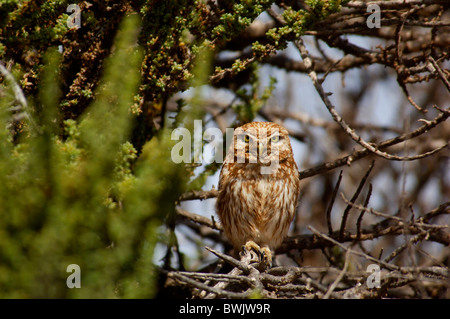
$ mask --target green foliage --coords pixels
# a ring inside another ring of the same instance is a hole
[[[249,26],[253,20],[272,4],[273,1],[264,0],[260,1],[254,0],[249,0],[247,1],[241,1],[233,4],[231,12],[224,13],[220,18],[221,24],[217,25],[212,31],[212,36],[225,40],[229,40],[245,29],[245,27]]]
[[[333,13],[339,12],[341,8],[341,5],[347,3],[349,0],[340,1],[342,0],[310,0],[305,2],[309,7],[308,11],[302,9],[298,10],[295,10],[289,7],[281,14],[286,22],[286,25],[268,30],[267,34],[268,38],[272,40],[271,43],[266,50],[272,46],[278,50],[286,48],[287,42],[294,40],[304,34],[304,31],[311,29],[314,25],[317,22],[324,19]],[[264,51],[258,42],[255,47],[258,50],[254,53],[258,53],[263,56],[265,55],[260,53]]]
[[[171,139],[167,131],[146,144],[138,161],[136,149],[127,141],[130,134],[131,115],[129,111],[140,82],[139,68],[142,58],[142,52],[134,46],[137,36],[137,16],[130,16],[124,20],[115,42],[115,51],[105,64],[105,72],[97,92],[97,98],[80,121],[65,120],[63,124],[64,132],[59,132],[56,119],[58,115],[59,78],[58,67],[61,61],[57,51],[47,53],[38,102],[41,133],[24,130],[18,143],[13,144],[10,133],[6,128],[7,117],[6,104],[2,100],[0,115],[0,287],[0,297],[39,298],[69,297],[96,298],[135,297],[151,297],[155,292],[153,269],[153,249],[158,237],[158,228],[168,215],[173,214],[175,201],[183,190],[185,171],[183,167],[173,163],[170,158]],[[69,289],[66,285],[67,274],[66,269],[69,264],[78,264],[81,268],[81,289]]]
[[[50,1],[10,1],[0,1],[0,32],[0,37],[4,42],[4,44],[12,50],[25,47],[34,46],[35,48],[44,47],[50,43],[61,38],[67,30],[66,21],[63,17],[67,18],[67,15],[61,16],[61,12],[65,12],[65,8],[71,3],[67,1],[54,0]],[[4,26],[8,26],[8,28],[1,28]]]
[[[132,11],[139,13],[142,20],[139,42],[143,49],[144,55],[141,65],[142,81],[132,109],[135,114],[141,115],[135,125],[132,140],[139,152],[143,144],[157,131],[148,124],[153,118],[160,115],[164,101],[174,93],[185,89],[187,84],[193,79],[193,63],[197,55],[205,48],[210,48],[216,53],[230,40],[235,38],[275,1],[267,0],[222,1],[218,10],[208,6],[201,0],[134,1],[128,4],[109,1],[92,1],[79,3],[81,10],[81,30],[68,29],[66,22],[69,15],[66,10],[71,1],[56,0],[46,1],[0,1],[0,59],[13,62],[13,71],[27,92],[35,95],[40,78],[43,51],[50,46],[63,45],[64,53],[62,71],[64,87],[63,88],[62,106],[64,119],[78,117],[95,97],[92,91],[98,84],[101,74],[95,66],[102,64],[105,57],[112,48],[110,40],[116,32],[118,22],[125,13]],[[267,42],[263,44],[256,42],[252,44],[253,52],[257,60],[268,56],[272,53],[285,48],[288,42],[300,36],[317,22],[340,10],[341,5],[348,0],[307,0],[308,10],[295,10],[287,6],[282,13],[287,25],[273,28],[267,32]],[[240,73],[253,64],[245,60],[238,60],[230,66],[233,75]],[[219,75],[225,71],[218,67],[214,75]]]

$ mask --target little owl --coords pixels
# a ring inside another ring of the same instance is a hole
[[[267,122],[252,122],[239,127],[234,131],[233,142],[226,156],[221,170],[219,182],[219,191],[216,203],[216,210],[223,226],[224,233],[238,251],[242,248],[249,250],[254,249],[267,264],[271,264],[273,251],[280,246],[287,233],[294,216],[299,196],[299,175],[297,166],[294,160],[291,146],[287,130],[278,124]]]

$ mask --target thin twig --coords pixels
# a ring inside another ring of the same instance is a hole
[[[327,224],[328,232],[330,235],[333,231],[331,221],[331,211],[334,204],[337,193],[342,179],[342,171],[343,173],[342,169],[339,174],[338,179],[335,186],[333,190],[332,196],[326,212],[326,220]]]
[[[422,135],[446,120],[450,115],[450,109],[441,109],[434,106],[440,112],[434,119],[424,122],[424,124],[415,130],[381,142],[377,144],[376,149],[383,149],[416,137]],[[300,179],[302,179],[326,172],[345,165],[349,165],[356,160],[358,160],[372,153],[367,149],[363,149],[356,150],[348,155],[322,164],[315,167],[304,170],[300,172]],[[448,146],[445,145],[444,148]]]
[[[365,210],[361,210],[361,212],[357,220],[357,234],[356,241],[359,242],[361,234],[361,230],[362,220],[365,213]],[[372,184],[369,184],[369,188],[363,207],[367,207],[372,193]]]
[[[436,71],[449,92],[450,92],[450,82],[448,78],[446,76],[442,69],[436,61],[432,56],[429,56],[428,58],[431,63]]]
[[[41,130],[29,113],[29,109],[27,100],[20,86],[16,81],[14,77],[6,68],[0,60],[0,72],[1,74],[9,84],[11,86],[14,93],[15,99],[20,105],[19,111],[23,112],[24,116],[28,121],[33,130],[41,134]]]
[[[348,250],[352,253],[359,256],[363,257],[369,260],[381,265],[390,270],[399,270],[399,266],[392,265],[380,260],[361,252],[348,248],[344,245],[330,237],[318,231],[313,227],[308,225],[308,229],[318,236],[323,238],[328,241],[338,246],[346,251]]]
[[[397,221],[401,223],[406,223],[406,221],[402,218],[384,213],[374,210],[375,209],[365,207],[361,205],[359,205],[349,200],[341,193],[341,197],[345,203],[359,210],[368,212],[371,214],[388,219],[391,219]]]
[[[389,262],[393,260],[395,258],[408,247],[412,244],[414,244],[424,239],[428,236],[429,236],[429,232],[428,231],[424,231],[414,236],[400,246],[395,249],[391,254],[384,259],[385,262]]]
[[[238,268],[246,274],[249,274],[252,270],[253,267],[236,259],[232,257],[215,250],[209,247],[205,247],[205,249],[209,251],[218,257],[222,259],[234,267]]]
[[[221,225],[217,224],[213,218],[210,219],[206,217],[193,213],[189,212],[178,207],[176,207],[176,214],[181,217],[185,218],[201,225],[207,226],[213,229],[215,229],[221,231],[222,229]]]
[[[366,181],[367,181],[368,177],[374,166],[374,162],[373,160],[368,169],[363,177],[360,182],[355,193],[350,201],[351,203],[355,203]],[[340,232],[339,238],[343,238],[344,233],[347,219],[350,211],[352,207],[353,206],[349,204],[344,211],[341,221]]]
[[[336,287],[342,279],[347,271],[348,266],[349,262],[350,250],[347,250],[346,254],[345,255],[345,260],[344,265],[341,272],[339,274],[335,281],[331,284],[328,290],[324,296],[323,299],[327,299],[329,298]]]
[[[251,295],[251,291],[249,290],[242,293],[224,290],[209,286],[200,282],[190,278],[178,272],[169,272],[167,276],[176,280],[181,283],[186,284],[192,287],[206,291],[214,294],[218,296],[218,297],[238,299],[247,298]]]
[[[213,198],[217,197],[218,193],[218,190],[214,189],[210,189],[212,190],[204,191],[189,191],[182,194],[179,199],[180,201],[197,200],[199,199],[202,200]]]
[[[434,154],[447,147],[448,143],[430,152],[414,156],[404,157],[394,155],[381,151],[374,145],[365,141],[362,137],[355,133],[354,129],[350,127],[338,113],[328,97],[328,95],[324,90],[313,68],[313,61],[309,56],[309,54],[301,39],[297,39],[294,43],[299,51],[312,82],[329,112],[335,122],[339,124],[344,131],[356,142],[368,150],[377,155],[388,160],[405,161],[411,161],[426,157]]]

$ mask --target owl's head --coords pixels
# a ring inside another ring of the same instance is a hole
[[[234,132],[234,161],[238,163],[254,163],[266,165],[270,165],[273,163],[280,163],[291,157],[292,159],[292,150],[287,130],[283,127],[275,123],[269,122],[251,122],[236,128]]]

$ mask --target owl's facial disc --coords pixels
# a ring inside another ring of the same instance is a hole
[[[270,132],[265,131],[261,132],[257,135],[250,131],[239,131],[235,133],[237,138],[236,142],[240,145],[236,150],[237,151],[238,163],[257,163],[266,165],[272,162],[279,162],[279,148],[283,138],[278,131]]]
[[[258,162],[264,164],[268,164],[272,162],[279,162],[280,160],[279,155],[279,151],[282,138],[277,131],[266,137],[260,135],[260,140],[258,144]]]

